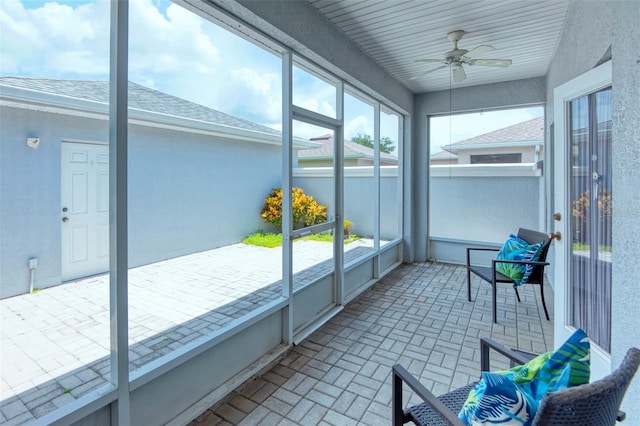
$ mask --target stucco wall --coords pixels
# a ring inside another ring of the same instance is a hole
[[[612,353],[612,367],[617,367],[630,346],[640,347],[640,330],[631,318],[640,318],[640,295],[637,278],[640,274],[640,264],[637,260],[637,242],[640,238],[640,201],[637,190],[640,179],[640,118],[640,64],[637,50],[640,43],[640,31],[637,26],[640,21],[640,3],[635,1],[593,2],[575,2],[571,5],[561,40],[548,72],[547,83],[548,117],[553,117],[553,88],[595,67],[600,60],[609,56],[607,51],[611,46],[613,90],[613,134],[612,157],[614,206],[613,215]],[[640,381],[637,376],[627,393],[623,407],[629,420],[634,424],[640,417]]]
[[[356,177],[346,174],[344,184],[344,206],[345,218],[352,223],[351,231],[359,236],[370,237],[374,234],[374,219],[375,183],[373,177]],[[399,223],[400,205],[397,176],[382,176],[380,180],[380,236],[384,241],[400,237]],[[321,203],[331,205],[333,197],[333,179],[326,177],[295,177],[294,171],[294,186],[299,186]],[[330,207],[327,214],[331,215],[335,213]]]
[[[616,198],[614,206],[613,227],[613,280],[612,297],[613,305],[612,326],[612,365],[619,365],[628,347],[632,345],[640,349],[640,331],[635,321],[629,321],[630,318],[640,318],[640,293],[638,289],[638,277],[640,277],[640,264],[637,257],[637,245],[640,240],[640,198],[638,191],[640,180],[640,54],[637,50],[640,45],[640,31],[638,27],[640,20],[640,2],[629,1],[615,5],[612,18],[615,23],[612,52],[614,58],[612,71],[614,96],[613,101],[613,185]],[[640,377],[636,377],[627,394],[623,409],[627,411],[629,420],[640,420]]]
[[[226,140],[193,134],[139,126],[130,126],[129,173],[129,245],[131,266],[137,266],[176,256],[197,252],[238,242],[246,235],[265,226],[259,213],[264,203],[264,198],[272,188],[281,185],[281,151],[279,146],[247,142],[239,140]]]
[[[133,267],[238,242],[246,235],[264,225],[259,214],[265,198],[271,188],[281,184],[281,151],[279,146],[245,142],[131,124],[129,131],[129,266]],[[0,298],[29,291],[28,259],[35,256],[38,260],[34,288],[43,288],[61,283],[61,140],[76,140],[103,142],[108,140],[107,121],[4,107],[1,111],[1,183]],[[40,148],[34,150],[26,147],[26,137],[41,138]]]
[[[518,228],[538,229],[539,219],[539,212],[537,208],[541,177],[432,177],[430,183],[430,195],[431,211],[429,229],[432,237],[500,243],[507,239],[509,235],[517,233]]]
[[[108,138],[108,124],[106,120],[80,120],[69,116],[14,109],[2,106],[0,110],[0,153],[0,174],[1,178],[0,211],[0,298],[29,291],[29,276],[28,259],[34,257],[38,259],[35,288],[43,288],[60,283],[61,265],[61,139],[65,137],[80,140],[105,142]],[[27,148],[26,137],[39,137],[41,141],[38,149]]]

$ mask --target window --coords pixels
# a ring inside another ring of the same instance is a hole
[[[281,249],[265,253],[262,247],[242,243],[246,237],[257,232],[279,232],[278,227],[263,220],[261,210],[272,189],[280,186],[282,171],[281,133],[278,129],[281,118],[281,59],[275,54],[244,39],[174,3],[163,9],[146,2],[130,2],[131,25],[129,63],[130,86],[129,91],[130,122],[128,134],[129,172],[129,333],[131,370],[139,369],[195,340],[227,328],[232,322],[282,296]]]
[[[2,375],[2,422],[13,424],[28,423],[99,389],[110,388],[114,382],[110,363],[109,252],[109,171],[110,161],[108,141],[109,1],[85,1],[81,5],[50,2],[14,2],[2,12],[14,25],[3,25],[1,41],[0,84],[4,99],[10,98],[10,102],[0,103],[2,153],[0,157],[1,203],[0,224],[0,309],[2,313],[0,370]],[[56,104],[56,113],[49,112],[51,104]]]
[[[570,263],[571,279],[569,290],[569,302],[568,324],[574,327],[584,329],[593,341],[609,353],[611,349],[611,315],[612,255],[613,250],[612,229],[613,197],[611,155],[612,133],[612,91],[610,87],[594,93],[580,97],[570,102],[570,115],[569,130],[571,146],[570,153],[570,185],[571,259]]]
[[[545,140],[543,107],[534,107],[505,109],[429,117],[430,170],[429,217],[430,238],[447,240],[444,244],[451,244],[450,240],[493,241],[496,235],[508,235],[521,227],[538,229],[544,207],[537,201],[544,198],[544,186],[538,163],[544,158]],[[509,194],[512,211],[507,220],[496,220],[496,217],[504,217],[494,201],[496,194]],[[446,256],[452,256],[450,251],[433,254],[440,259],[460,261]]]
[[[511,163],[522,163],[522,153],[513,154],[496,154],[474,155],[470,155],[470,164],[488,164]]]
[[[429,117],[429,131],[430,161],[431,165],[481,164],[512,163],[535,163],[544,157],[544,120],[542,107],[529,107],[436,116]]]

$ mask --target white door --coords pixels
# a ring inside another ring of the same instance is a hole
[[[61,191],[62,261],[62,280],[66,281],[108,271],[109,265],[109,158],[108,145],[102,144],[67,142],[62,142],[61,174],[62,178]]]
[[[561,233],[562,239],[555,242],[554,280],[555,308],[554,345],[558,348],[578,326],[586,331],[591,339],[591,381],[610,374],[611,286],[612,243],[611,238],[612,193],[611,180],[611,133],[612,115],[611,63],[608,62],[554,89],[554,200],[555,212],[560,214],[554,216],[555,231]]]

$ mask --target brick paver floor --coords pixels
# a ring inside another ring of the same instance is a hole
[[[24,424],[74,400],[107,383],[110,377],[109,348],[109,275],[100,275],[0,301],[1,326],[0,331],[0,424],[18,425]],[[281,250],[235,244],[228,246],[131,269],[128,276],[129,318],[129,346],[130,372],[198,338],[220,329],[230,322],[277,298],[282,293]],[[300,287],[333,268],[333,247],[331,243],[301,240],[294,243],[294,288]],[[346,262],[372,250],[371,240],[362,239],[344,246]]]
[[[473,282],[473,302],[468,302],[466,292],[466,271],[464,267],[433,263],[403,264],[346,306],[344,310],[288,353],[277,365],[239,388],[224,401],[208,410],[192,422],[190,426],[217,425],[389,425],[391,421],[391,367],[396,363],[402,364],[428,388],[438,394],[467,383],[479,375],[479,336],[487,336],[516,348],[537,353],[553,348],[553,323],[545,319],[537,290],[533,285],[519,290],[523,301],[519,304],[511,287],[503,284],[498,291],[498,324],[492,324],[490,286],[481,284],[477,277]],[[493,369],[507,368],[506,361],[495,358]],[[553,292],[546,287],[547,306],[553,307]],[[405,400],[414,405],[418,400],[405,389]]]

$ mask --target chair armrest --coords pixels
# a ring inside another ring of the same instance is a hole
[[[466,250],[467,268],[470,267],[471,263],[471,252],[476,251],[488,251],[499,252],[500,249],[494,248],[479,248],[467,247]]]
[[[489,338],[483,337],[480,339],[481,361],[481,371],[490,371],[490,350],[493,350],[503,355],[519,365],[527,363],[530,359],[523,355],[502,344],[497,342]]]
[[[546,266],[550,264],[549,262],[532,261],[520,260],[503,260],[493,259],[492,262],[494,268],[496,263],[504,263],[523,264],[527,264],[541,266]]]
[[[393,415],[392,422],[393,426],[399,426],[409,420],[405,415],[403,410],[402,395],[402,382],[406,383],[415,393],[449,425],[454,426],[464,426],[464,424],[458,417],[456,413],[454,413],[447,407],[431,392],[427,389],[401,365],[397,364],[392,367],[393,375],[393,387],[392,391],[393,407]]]

